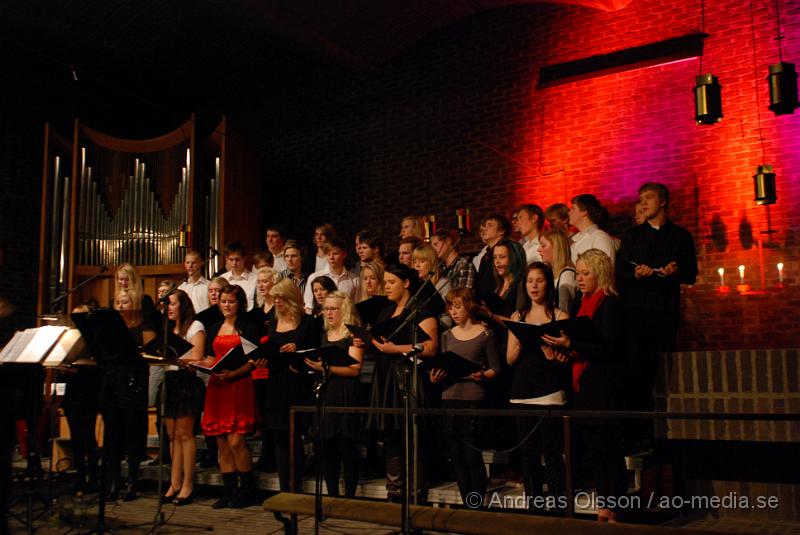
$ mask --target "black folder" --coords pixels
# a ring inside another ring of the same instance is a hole
[[[588,341],[594,341],[599,339],[599,335],[591,319],[587,315],[578,317],[535,325],[517,321],[505,320],[504,323],[507,327],[517,338],[523,347],[537,347],[544,342],[541,337],[546,334],[555,337],[560,337],[562,330],[570,339]]]
[[[366,325],[374,325],[380,312],[389,305],[390,301],[386,296],[375,296],[355,304],[355,307],[362,322]]]
[[[193,349],[193,345],[188,341],[175,334],[173,331],[168,332],[167,345],[166,360],[171,362],[173,361],[177,362],[177,359]],[[155,338],[146,344],[142,349],[145,354],[149,355],[162,356],[161,350],[164,342],[163,335]]]
[[[372,333],[365,327],[351,324],[344,324],[353,336],[355,338],[361,339],[365,344],[369,344],[374,337]]]
[[[359,362],[349,355],[347,351],[337,345],[326,345],[318,348],[299,350],[294,354],[310,360],[326,362],[330,366],[350,366]]]
[[[251,359],[256,346],[247,340],[242,338],[243,342],[232,348],[211,366],[206,366],[196,362],[188,362],[199,371],[203,373],[215,374],[227,370],[232,371],[239,368]]]
[[[431,359],[424,359],[423,362],[426,369],[443,369],[446,373],[449,380],[456,380],[470,376],[473,373],[480,371],[483,368],[478,364],[468,360],[457,354],[451,351],[447,351]]]

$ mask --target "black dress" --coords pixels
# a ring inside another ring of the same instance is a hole
[[[324,398],[326,406],[347,407],[353,407],[358,406],[358,377],[347,377],[331,374],[327,381]],[[363,434],[362,416],[358,414],[332,413],[325,416],[321,438],[327,440],[336,438],[353,439],[361,439]],[[327,340],[327,335],[323,335],[321,347],[335,345],[347,352],[352,344],[352,336],[332,342]]]
[[[404,371],[405,360],[398,355],[374,352],[375,368],[372,385],[370,406],[384,408],[401,408],[403,404],[400,388]],[[405,318],[404,312],[396,317],[391,317],[396,308],[396,303],[391,302],[378,314],[373,332],[377,336],[388,337],[402,324]],[[388,432],[402,430],[402,417],[398,415],[379,415],[369,415],[367,422],[369,428]],[[398,345],[412,344],[411,324],[409,323],[403,329],[393,336],[391,341]],[[422,386],[422,373],[417,378],[417,395],[412,397],[418,405],[423,404],[424,396],[424,390]],[[416,320],[417,326],[426,319],[438,317],[429,309],[424,307],[417,314]],[[418,340],[427,339],[427,334],[418,326]]]
[[[264,405],[265,412],[263,416],[268,427],[274,430],[285,430],[289,428],[289,406],[294,405],[306,405],[310,403],[312,378],[308,368],[297,370],[291,368],[288,355],[279,353],[278,349],[283,345],[289,343],[295,343],[298,350],[303,349],[310,349],[315,347],[320,335],[315,320],[308,315],[304,315],[298,327],[292,331],[282,332],[276,332],[276,321],[270,325],[268,346],[272,348],[265,356],[269,362],[269,377],[266,381]]]
[[[165,412],[165,417],[174,418],[199,415],[203,409],[205,390],[202,380],[192,368],[171,370],[165,373],[165,381],[160,387],[166,385]],[[159,400],[161,395],[159,391]]]

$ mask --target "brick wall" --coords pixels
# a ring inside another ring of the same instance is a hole
[[[626,230],[638,185],[646,180],[660,180],[672,188],[671,216],[695,235],[701,268],[697,284],[685,294],[685,321],[680,344],[684,349],[767,348],[796,346],[799,263],[798,165],[800,161],[800,114],[777,117],[767,110],[766,66],[777,61],[774,2],[754,3],[755,71],[749,3],[735,0],[707,3],[703,71],[715,73],[723,86],[724,121],[714,126],[697,126],[693,120],[692,88],[700,67],[698,58],[539,89],[535,86],[540,66],[583,58],[701,31],[699,2],[638,0],[618,12],[606,13],[573,6],[529,5],[510,7],[475,15],[435,32],[379,69],[355,77],[303,88],[308,100],[295,107],[288,102],[277,115],[272,107],[262,111],[261,137],[267,181],[264,219],[292,221],[295,235],[311,236],[313,224],[330,220],[349,237],[361,226],[380,231],[393,246],[401,217],[409,213],[435,214],[440,224],[454,224],[456,207],[470,207],[475,221],[492,211],[510,212],[514,205],[531,200],[543,205],[566,201],[580,192],[594,193],[610,208],[614,233]],[[767,226],[767,209],[754,204],[752,174],[761,162],[773,164],[778,175],[778,203],[769,209],[771,225]],[[783,58],[800,62],[800,5],[783,2],[781,18],[784,33]],[[738,264],[746,265],[746,281],[755,290],[762,289],[760,270],[764,271],[764,294],[716,294],[717,268],[725,267],[727,283],[735,286]],[[785,263],[786,288],[777,289],[776,262]],[[302,184],[304,196],[297,203],[269,201],[277,194],[283,199],[297,197],[296,184]],[[466,241],[466,250],[477,250],[479,245],[474,235]],[[764,159],[759,136],[764,136]]]

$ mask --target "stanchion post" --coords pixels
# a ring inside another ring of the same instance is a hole
[[[572,454],[570,416],[562,416],[563,432],[563,439],[565,462],[565,488],[567,500],[567,513],[568,517],[574,517],[574,495],[572,465],[573,467]]]

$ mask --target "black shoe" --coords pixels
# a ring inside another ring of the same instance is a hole
[[[125,502],[136,500],[138,496],[135,485],[135,483],[129,483],[126,488],[125,494],[123,496],[123,501],[127,501]]]
[[[115,501],[119,499],[120,489],[120,484],[119,479],[113,479],[110,484],[108,490],[106,497],[107,501]]]
[[[171,485],[170,487],[160,498],[160,503],[165,504],[169,503],[173,503],[177,497],[178,492],[179,494],[179,490],[172,493],[173,494],[168,494],[170,489],[172,488]]]
[[[180,497],[175,497],[174,501],[173,503],[177,506],[181,506],[188,505],[192,503],[193,503],[193,492],[187,496],[182,498]]]

